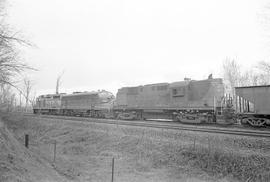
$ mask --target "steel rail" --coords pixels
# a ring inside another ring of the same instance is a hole
[[[160,122],[138,121],[133,121],[135,120],[130,121],[122,120],[108,119],[96,118],[92,118],[68,116],[43,115],[25,114],[23,115],[33,117],[39,117],[51,119],[60,119],[72,121],[76,120],[77,121],[84,121],[96,123],[110,124],[119,125],[131,126],[142,127],[149,127],[153,128],[166,129],[181,130],[197,132],[212,133],[220,134],[233,135],[245,136],[254,137],[261,137],[270,138],[270,132],[266,131],[261,131],[242,129],[238,129],[214,128],[208,128],[204,126],[199,126],[201,127],[195,126],[186,126],[174,124],[164,124]]]

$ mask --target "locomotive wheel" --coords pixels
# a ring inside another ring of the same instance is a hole
[[[247,123],[251,125],[252,126],[260,127],[265,125],[266,121],[264,118],[243,118],[242,124],[243,123]]]
[[[215,117],[210,115],[210,116],[207,117],[207,123],[211,123],[215,122],[216,118],[215,120]]]
[[[180,121],[180,120],[179,116],[177,116],[173,115],[172,118],[173,121],[176,122]]]
[[[266,119],[266,125],[270,125],[270,119]]]
[[[176,115],[176,121],[181,122],[182,117],[178,115],[177,117]]]

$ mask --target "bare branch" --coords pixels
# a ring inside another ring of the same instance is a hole
[[[258,68],[263,71],[267,73],[270,73],[270,62],[262,61],[258,63]]]
[[[239,80],[241,74],[240,70],[240,66],[234,59],[226,58],[223,63],[223,71],[225,84],[227,91],[233,94],[234,96],[234,87],[239,86],[241,81],[240,82],[240,78]]]
[[[56,94],[60,93],[59,92],[59,88],[61,84],[61,79],[64,73],[64,69],[61,74],[58,75],[56,83]]]
[[[265,84],[270,84],[270,62],[262,61],[260,62],[259,62],[257,67],[261,72],[260,76],[260,80],[261,84],[267,85]]]

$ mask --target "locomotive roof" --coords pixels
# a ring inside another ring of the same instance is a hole
[[[74,93],[62,96],[63,97],[79,96],[88,95],[94,95],[100,93],[96,91],[92,91],[90,92],[86,92]]]
[[[154,86],[158,86],[169,85],[169,87],[180,87],[188,85],[191,82],[197,82],[209,80],[223,80],[220,78],[212,78],[212,79],[196,80],[191,80],[181,81],[169,83],[166,82],[162,83],[157,83],[144,85],[134,86],[127,87],[123,87],[117,90],[123,89],[134,88],[145,87]]]
[[[158,86],[168,85],[170,84],[165,82],[163,83],[158,83],[150,84],[135,86],[131,86],[119,88],[122,89],[137,88],[143,87]]]
[[[258,85],[256,86],[245,86],[239,87],[235,87],[235,89],[240,89],[249,88],[253,88],[266,87],[270,87],[270,85]]]
[[[159,86],[168,85],[170,84],[165,82],[163,83],[158,83],[152,84],[142,85],[145,86]]]
[[[170,84],[170,87],[178,87],[181,86],[179,87],[184,86],[189,85],[187,84],[191,81],[181,81],[177,82],[174,82]]]
[[[100,90],[102,91],[98,91],[84,92],[79,92],[75,93],[77,92],[70,94],[61,96],[63,97],[67,97],[78,96],[82,96],[93,95],[105,93],[111,93],[105,90]]]
[[[65,95],[65,93],[62,93],[58,94],[51,94],[41,95],[37,97],[44,98],[49,97],[58,96]]]

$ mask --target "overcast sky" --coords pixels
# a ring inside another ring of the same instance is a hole
[[[35,81],[35,89],[38,94],[54,93],[56,78],[64,69],[63,81],[60,92],[66,92],[105,89],[116,93],[117,89],[124,86],[131,86],[163,82],[181,81],[185,77],[199,80],[204,79],[211,73],[216,77],[221,76],[222,61],[227,57],[233,58],[246,67],[250,67],[262,60],[269,61],[269,38],[266,34],[267,28],[264,15],[266,11],[267,0],[150,0],[17,0],[9,0],[9,23],[22,32],[27,39],[36,44],[38,48],[29,48],[24,50],[23,55],[28,63],[40,70],[31,74],[31,79]]]

